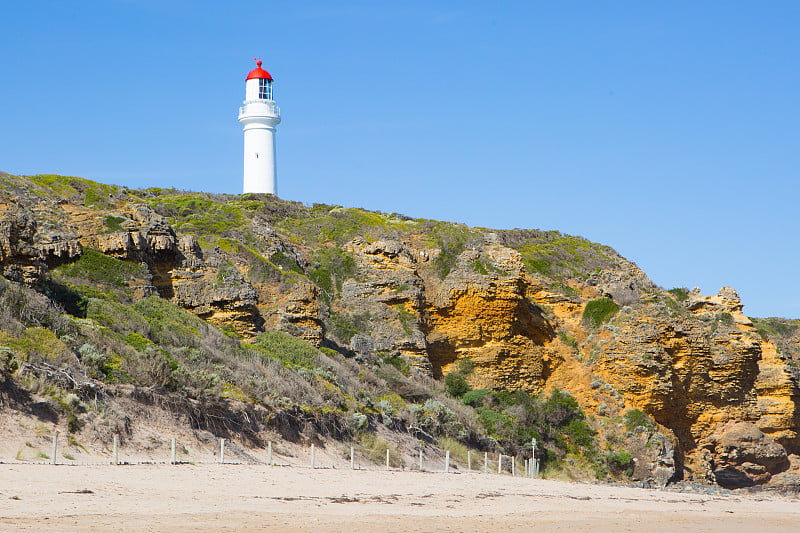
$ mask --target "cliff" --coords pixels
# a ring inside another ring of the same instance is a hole
[[[86,307],[110,306],[119,314],[128,306],[157,297],[181,307],[244,345],[257,344],[265,331],[285,332],[327,352],[373,368],[385,362],[412,369],[406,390],[430,378],[463,375],[467,389],[495,391],[495,403],[471,403],[486,428],[486,436],[461,434],[462,439],[500,438],[499,426],[485,423],[483,409],[497,409],[504,390],[543,396],[554,389],[567,392],[590,417],[599,446],[611,452],[623,445],[635,455],[638,478],[700,480],[735,487],[769,483],[773,476],[791,470],[790,455],[800,453],[797,327],[792,321],[749,319],[735,290],[725,287],[715,296],[656,287],[638,267],[607,247],[557,232],[533,230],[493,230],[326,205],[307,206],[264,195],[225,196],[160,189],[132,190],[61,176],[14,177],[0,174],[0,264],[4,278],[35,289],[86,321]],[[649,421],[622,431],[624,417],[641,410]],[[421,400],[409,393],[403,406],[420,418]],[[516,414],[510,408],[501,412],[513,426]],[[107,273],[103,257],[119,261]],[[128,337],[132,332],[107,323]],[[73,357],[83,362],[76,344]]]

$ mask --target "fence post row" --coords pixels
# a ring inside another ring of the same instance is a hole
[[[524,477],[534,478],[538,476],[540,469],[540,461],[535,457],[536,447],[536,440],[532,439],[532,449],[533,453],[531,459],[523,459]],[[52,453],[51,464],[58,464],[57,454],[58,450],[58,440],[60,432],[56,431],[52,437]],[[120,465],[119,452],[119,435],[113,434],[113,465]],[[170,464],[177,464],[177,438],[172,438],[170,444],[171,451],[170,456]],[[225,458],[226,438],[220,438],[220,463],[225,465]],[[267,461],[270,466],[274,466],[273,453],[273,442],[268,440]],[[489,473],[489,453],[484,451],[483,464],[483,470],[485,474]],[[311,444],[311,469],[316,469],[316,446]],[[351,469],[356,470],[355,457],[355,448],[350,446],[350,463]],[[445,473],[450,473],[450,450],[445,451]],[[419,452],[419,472],[424,471],[424,454],[421,446]],[[497,472],[502,475],[504,454],[498,454]],[[512,476],[516,476],[516,457],[508,456],[512,461],[510,472]],[[472,471],[472,457],[471,450],[467,452],[467,471]],[[390,450],[386,449],[386,470],[390,470]],[[476,471],[480,472],[480,466]]]

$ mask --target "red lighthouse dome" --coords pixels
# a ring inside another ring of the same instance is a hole
[[[269,72],[261,68],[262,62],[263,61],[257,60],[257,68],[250,71],[246,79],[246,80],[255,79],[265,79],[271,82],[273,81],[273,79]]]

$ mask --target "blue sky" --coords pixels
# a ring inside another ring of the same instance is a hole
[[[800,2],[379,2],[235,2],[131,0],[127,1],[3,2],[0,7],[4,33],[0,46],[0,170],[18,174],[61,173],[134,187],[160,186],[229,193],[241,192],[242,131],[235,117],[244,94],[244,78],[258,55],[272,74],[283,119],[278,131],[279,194],[286,199],[353,206],[490,227],[556,229],[610,245],[640,266],[662,287],[697,286],[710,295],[726,284],[740,291],[747,315],[800,317],[797,174],[800,167]]]

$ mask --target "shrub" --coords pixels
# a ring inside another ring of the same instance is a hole
[[[410,410],[414,416],[419,426],[432,435],[437,435],[448,436],[456,438],[463,438],[468,432],[466,427],[455,412],[442,402],[432,399],[427,401],[422,405],[413,405],[409,406]]]
[[[395,368],[399,371],[405,376],[410,376],[410,370],[409,363],[402,357],[398,355],[391,355],[393,356],[388,356],[383,359],[383,362],[389,364]]]
[[[539,273],[558,279],[565,279],[570,277],[585,276],[600,269],[614,268],[618,263],[611,248],[588,241],[581,237],[565,235],[557,231],[546,232],[537,230],[511,230],[503,232],[504,244],[519,251],[528,272]]]
[[[477,407],[483,404],[484,400],[487,396],[491,394],[491,389],[476,389],[465,392],[461,398],[464,403],[472,407]]]
[[[619,310],[618,305],[609,298],[605,297],[589,301],[585,306],[582,319],[584,323],[591,327],[597,327],[612,318]]]
[[[412,312],[408,310],[404,304],[400,303],[391,306],[398,312],[398,319],[405,333],[410,336],[413,334],[413,329],[412,325],[416,320],[416,315]]]
[[[118,217],[111,215],[105,217],[104,222],[107,228],[111,231],[115,232],[120,231],[124,228],[119,224],[126,219],[123,217]]]
[[[473,372],[475,364],[470,358],[466,357],[458,360],[455,364],[456,368],[446,375],[444,379],[445,389],[449,395],[455,398],[460,398],[466,393],[472,389],[467,380],[467,376]]]
[[[580,447],[586,449],[593,448],[595,431],[591,429],[582,414],[578,416],[571,417],[564,428],[564,431],[568,436],[573,446]]]
[[[468,463],[468,455],[469,449],[465,445],[458,441],[449,437],[444,437],[439,440],[439,447],[444,450],[450,452],[451,459],[457,462],[464,464]]]
[[[680,288],[674,288],[667,291],[673,298],[679,302],[682,302],[687,300],[689,296],[689,290],[684,287]]]
[[[299,274],[303,274],[303,272],[299,265],[292,259],[287,256],[279,251],[272,254],[269,259],[271,263],[279,267],[284,270],[292,271]]]
[[[385,440],[377,436],[373,433],[366,432],[361,435],[359,439],[359,443],[364,450],[366,455],[373,463],[380,464],[385,464],[387,449],[389,452],[389,464],[393,467],[399,467],[404,464],[396,448],[392,446]]]
[[[86,248],[78,260],[72,263],[60,266],[55,270],[60,274],[68,277],[84,279],[97,283],[106,284],[118,287],[124,287],[126,281],[133,277],[145,277],[146,269],[142,264],[123,261],[107,256],[98,250]]]
[[[357,269],[355,261],[351,255],[336,247],[319,249],[313,257],[314,268],[308,273],[309,279],[315,283],[322,291],[321,298],[329,305],[336,294],[341,292],[343,281],[356,275]]]
[[[768,318],[765,319],[753,318],[754,324],[759,334],[766,340],[774,340],[782,338],[785,339],[793,336],[798,331],[798,321],[792,321],[784,319]]]
[[[428,244],[432,247],[439,248],[439,254],[432,262],[435,271],[440,279],[444,279],[456,265],[458,257],[467,247],[467,245],[475,239],[480,237],[480,233],[464,225],[442,222],[438,222],[432,224],[428,238]]]
[[[649,430],[653,429],[653,424],[649,417],[645,413],[638,409],[632,409],[625,413],[624,418],[625,426],[627,431],[632,432],[638,427],[643,427]]]
[[[54,281],[48,278],[43,285],[43,292],[52,300],[60,305],[67,313],[78,318],[86,318],[87,307],[89,300],[86,296],[82,295],[71,287]]]
[[[343,313],[332,313],[329,320],[329,328],[335,337],[344,343],[349,344],[355,334],[365,333],[369,331],[371,317],[369,311],[363,313],[350,315]]]
[[[633,474],[634,467],[632,454],[625,450],[618,450],[618,451],[610,453],[606,456],[606,463],[608,466],[610,471],[615,472],[624,472],[629,476]]]
[[[283,332],[277,331],[267,331],[256,337],[252,344],[264,355],[274,358],[291,367],[300,367],[308,369],[313,369],[318,367],[317,360],[319,353],[312,345],[307,342]]]
[[[562,343],[572,348],[575,352],[579,352],[579,346],[577,340],[573,337],[569,335],[563,330],[558,330],[558,336]]]
[[[132,305],[132,311],[140,314],[145,320],[149,329],[149,338],[157,344],[168,346],[196,346],[200,343],[201,331],[205,332],[209,329],[205,322],[176,305],[156,296],[151,296]]]
[[[451,372],[445,376],[444,383],[445,381],[445,388],[448,394],[454,397],[461,398],[465,394],[472,389],[471,388],[464,375],[458,372]]]
[[[476,410],[480,421],[490,435],[497,435],[501,429],[501,428],[510,427],[513,420],[513,418],[501,412],[499,412],[487,407],[478,407]]]

